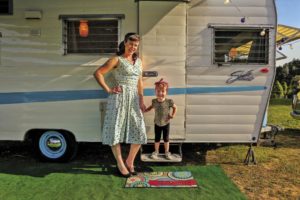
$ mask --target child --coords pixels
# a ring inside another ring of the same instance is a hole
[[[147,108],[146,111],[147,112],[154,108],[155,112],[155,116],[154,120],[155,126],[155,151],[152,153],[151,158],[156,159],[158,159],[159,150],[161,135],[163,132],[164,147],[166,159],[171,160],[172,158],[171,154],[169,151],[169,131],[170,125],[169,123],[170,119],[173,119],[176,113],[177,108],[172,99],[167,99],[166,97],[168,89],[168,83],[162,79],[159,79],[161,80],[155,83],[155,88],[156,98],[152,100],[152,105]],[[172,108],[172,114],[170,114],[170,108]]]

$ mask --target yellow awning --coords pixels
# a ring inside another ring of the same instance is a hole
[[[277,46],[281,46],[292,42],[297,40],[300,39],[300,29],[298,28],[285,25],[280,25],[280,23],[277,27],[276,44]],[[249,42],[235,49],[240,54],[248,55],[252,44],[252,41]],[[285,58],[285,56],[281,57],[284,58]]]
[[[293,41],[300,39],[300,29],[298,28],[285,25],[278,25],[277,28],[276,43],[277,45],[281,45],[292,42]]]

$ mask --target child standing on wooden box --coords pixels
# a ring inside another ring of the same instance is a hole
[[[168,99],[166,98],[168,90],[168,83],[162,79],[159,80],[159,81],[155,83],[155,88],[156,98],[152,100],[152,104],[146,109],[146,113],[147,112],[153,109],[155,110],[154,126],[155,130],[155,142],[154,146],[155,150],[150,157],[154,159],[158,159],[158,158],[161,136],[163,134],[164,145],[165,155],[166,159],[171,160],[172,160],[172,156],[170,152],[169,151],[169,139],[170,119],[174,119],[177,109],[177,108],[172,99]],[[171,111],[170,113],[171,109],[172,107],[172,113]]]

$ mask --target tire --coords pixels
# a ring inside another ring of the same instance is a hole
[[[77,143],[73,135],[69,133],[63,131],[55,130],[47,130],[35,136],[33,143],[35,153],[39,160],[43,161],[54,162],[66,162],[71,160],[76,156],[77,150]]]

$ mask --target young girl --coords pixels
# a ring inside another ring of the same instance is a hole
[[[156,82],[155,85],[156,98],[152,100],[152,105],[147,108],[146,111],[147,112],[154,108],[155,112],[155,116],[154,120],[155,126],[155,151],[152,153],[151,158],[156,159],[158,159],[159,150],[161,137],[161,133],[163,133],[164,146],[165,154],[166,158],[170,160],[172,159],[171,153],[169,151],[169,139],[170,119],[173,119],[176,113],[177,108],[172,99],[167,99],[166,97],[168,89],[168,83],[162,79],[159,80],[161,81]],[[172,107],[172,113],[169,112]]]

